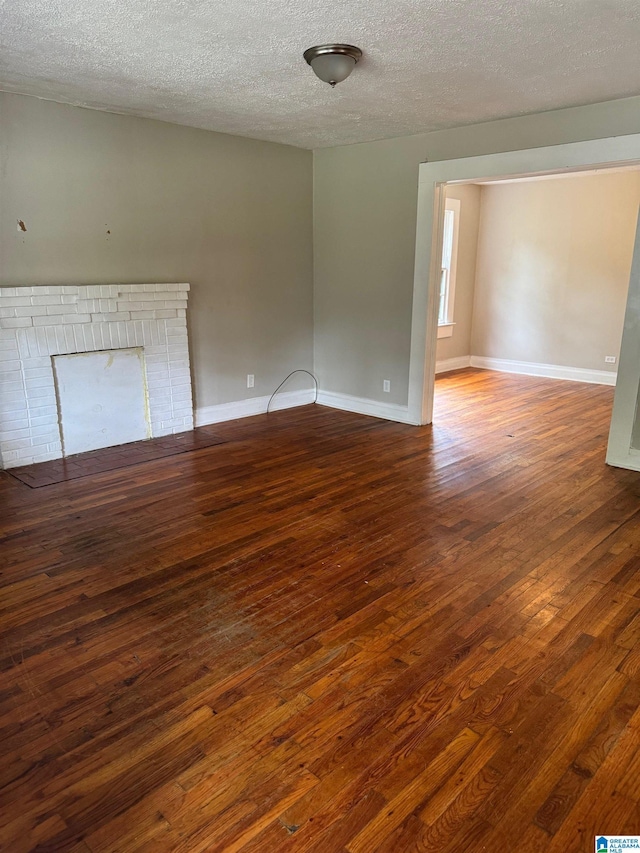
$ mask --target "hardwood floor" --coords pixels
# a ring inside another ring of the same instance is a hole
[[[612,399],[611,388],[469,370],[438,379],[435,426],[420,429],[314,406],[215,426],[225,444],[34,490],[1,473],[3,557],[0,638],[0,849],[8,851],[72,851],[76,853],[214,853],[402,853],[406,851],[592,852],[595,834],[640,834],[640,474],[605,467],[604,456]]]

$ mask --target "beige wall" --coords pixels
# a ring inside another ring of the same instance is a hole
[[[437,360],[441,361],[470,355],[474,295],[480,214],[481,186],[470,185],[451,185],[446,188],[446,197],[460,201],[460,209],[458,229],[458,244],[454,309],[454,324],[451,337],[439,339],[437,345]]]
[[[472,355],[596,370],[616,370],[617,366],[604,363],[605,355],[619,355],[640,194],[640,173],[635,171],[527,182],[490,185],[481,189],[481,211],[471,351]]]
[[[312,155],[309,151],[143,119],[81,109],[26,97],[0,93],[0,283],[5,285],[177,281],[190,281],[189,319],[196,402],[199,407],[269,394],[291,369],[312,367]],[[246,389],[246,373],[255,373],[255,389]],[[26,234],[16,230],[19,218],[26,223]]]
[[[315,366],[323,389],[404,405],[407,401],[417,202],[418,164],[426,160],[440,160],[571,142],[640,132],[640,97],[391,140],[316,151],[314,157]],[[382,394],[382,378],[392,379],[391,394]]]

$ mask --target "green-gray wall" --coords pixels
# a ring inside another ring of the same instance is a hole
[[[192,285],[188,314],[196,403],[200,407],[268,394],[294,368],[312,368],[312,155],[309,151],[138,118],[76,108],[23,96],[0,93],[0,285],[186,281]],[[246,373],[255,373],[256,389],[246,389]],[[18,230],[17,219],[25,222],[27,233]]]
[[[314,151],[314,257],[315,367],[322,389],[405,406],[407,402],[419,163],[595,139],[640,132],[640,97],[604,103],[396,139]],[[391,394],[382,393],[383,379],[391,379]]]
[[[405,406],[407,397],[419,163],[640,132],[640,97],[385,141],[315,151],[308,151],[153,121],[81,109],[16,95],[0,94],[0,283],[7,285],[185,280],[191,283],[189,322],[197,407],[205,407],[269,393],[291,369],[312,367],[312,340],[315,348],[315,369],[323,389]],[[256,389],[246,390],[246,373],[256,374]],[[382,379],[391,379],[391,394],[382,394]],[[18,219],[25,221],[27,233],[17,230]]]

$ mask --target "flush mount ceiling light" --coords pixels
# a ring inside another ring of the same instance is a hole
[[[351,73],[363,52],[357,47],[346,44],[325,44],[307,49],[303,54],[304,58],[319,78],[333,87],[347,78]]]

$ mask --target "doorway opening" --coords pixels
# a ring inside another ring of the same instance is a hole
[[[416,245],[409,398],[409,414],[414,423],[431,423],[436,366],[442,269],[441,255],[446,197],[448,188],[472,185],[482,188],[486,185],[498,187],[505,181],[522,186],[536,178],[546,178],[548,183],[555,177],[598,172],[602,174],[637,169],[640,165],[640,134],[623,137],[469,158],[421,164],[418,200],[418,227]],[[623,344],[619,374],[623,372],[624,349]],[[639,367],[635,391],[636,396],[640,373]],[[604,366],[602,373],[610,372],[610,368]]]

